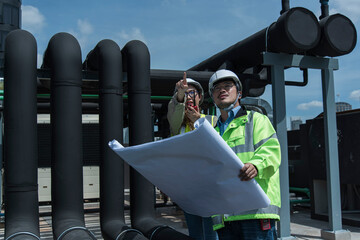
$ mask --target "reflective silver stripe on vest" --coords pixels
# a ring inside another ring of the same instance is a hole
[[[248,116],[248,120],[245,125],[245,134],[244,139],[245,137],[245,143],[242,145],[238,145],[230,148],[236,153],[249,152],[255,152],[255,150],[267,141],[272,138],[277,138],[276,132],[271,136],[267,138],[262,140],[256,144],[254,146],[253,133],[253,116],[254,112],[252,110]]]
[[[245,143],[242,145],[238,145],[230,148],[236,153],[247,152],[253,152],[255,151],[254,147],[253,138],[253,112],[252,110],[248,116],[248,120],[245,124],[245,135],[244,133]]]
[[[253,210],[242,212],[238,214],[232,215],[227,214],[223,215],[217,215],[212,217],[212,219],[213,225],[222,224],[223,222],[223,218],[228,218],[232,216],[242,215],[246,215],[253,214],[253,215],[258,214],[275,214],[279,215],[280,209],[279,207],[274,205],[271,205],[266,208],[255,209]]]
[[[258,143],[254,145],[255,150],[256,149],[261,146],[261,145],[267,141],[272,138],[277,138],[277,136],[275,132],[273,135],[267,138],[262,140]]]

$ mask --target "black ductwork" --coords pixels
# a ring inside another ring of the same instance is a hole
[[[341,14],[335,14],[329,16],[329,11],[328,0],[320,0],[321,6],[321,16],[319,17],[320,21],[321,37],[318,45],[314,48],[308,51],[309,54],[320,56],[325,56],[334,57],[344,55],[352,52],[356,45],[357,39],[357,34],[356,29],[354,25],[350,19],[345,16]]]
[[[100,144],[100,220],[102,235],[105,240],[115,240],[128,239],[137,240],[146,239],[139,230],[131,229],[125,224],[124,211],[124,163],[108,146],[109,141],[116,139],[122,143],[123,139],[123,115],[122,82],[123,78],[122,69],[122,55],[119,47],[113,40],[103,40],[89,53],[83,67],[89,70],[99,71],[99,104]]]
[[[262,61],[262,57],[261,53],[265,51],[273,52],[292,53],[301,53],[315,47],[319,41],[320,37],[320,29],[319,24],[314,14],[305,8],[297,7],[296,8],[292,8],[282,14],[275,23],[247,38],[224,50],[209,58],[197,65],[189,69],[193,71],[215,71],[225,64],[231,67],[225,67],[237,73],[241,73],[245,69],[259,65]]]
[[[124,66],[127,73],[128,83],[129,109],[129,142],[131,146],[153,141],[153,131],[151,101],[150,70],[150,56],[147,46],[141,41],[135,40],[127,43],[122,50]],[[140,174],[132,168],[130,170],[130,204],[132,227],[139,230],[148,238],[152,240],[170,240],[193,239],[167,226],[161,224],[155,220],[155,195],[154,186]]]
[[[40,239],[39,225],[37,171],[38,162],[37,143],[37,106],[36,102],[37,86],[37,80],[36,70],[37,64],[37,46],[35,38],[29,32],[22,30],[14,30],[6,36],[5,45],[5,50],[4,95],[4,172],[5,177],[4,181],[5,223],[5,239],[22,240],[29,240]]]
[[[357,39],[357,34],[356,29],[354,25],[350,19],[345,16],[341,14],[333,14],[335,15],[326,16],[321,19],[319,23],[321,30],[321,38],[319,44],[314,48],[308,51],[309,54],[320,56],[325,56],[334,57],[344,55],[352,52],[356,45]]]
[[[58,33],[52,37],[46,50],[42,67],[51,69],[51,136],[52,134],[51,172],[52,222],[54,239],[72,240],[75,239],[96,239],[92,233],[85,227],[83,203],[83,174],[82,169],[83,165],[82,144],[82,121],[81,96],[82,74],[82,63],[80,46],[75,38],[71,35],[67,33]]]

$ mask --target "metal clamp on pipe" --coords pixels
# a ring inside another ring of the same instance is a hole
[[[127,229],[123,231],[116,237],[116,239],[114,240],[121,240],[124,235],[128,232],[135,232],[143,236],[142,232],[138,231],[140,230],[132,229]]]
[[[39,240],[41,240],[39,239],[41,238],[36,235],[30,232],[17,232],[19,233],[15,233],[6,238],[5,240],[9,240],[16,237],[20,235],[29,235]]]
[[[65,235],[74,230],[83,230],[87,232],[88,232],[92,239],[96,240],[96,237],[95,236],[91,231],[84,227],[80,227],[81,226],[77,227],[72,227],[67,229],[62,233],[61,233],[57,239],[57,240],[61,240]]]

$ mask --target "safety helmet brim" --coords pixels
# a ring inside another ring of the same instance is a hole
[[[202,103],[204,99],[204,91],[200,83],[190,78],[186,78],[188,85],[190,85],[194,86],[200,95],[200,98],[199,105],[202,104]],[[175,89],[175,93],[177,91],[176,87]]]
[[[229,70],[223,69],[216,71],[211,77],[209,81],[209,94],[212,98],[212,94],[214,86],[220,82],[228,79],[234,81],[235,84],[238,90],[238,91],[242,91],[242,86],[241,82],[237,76],[236,74]]]

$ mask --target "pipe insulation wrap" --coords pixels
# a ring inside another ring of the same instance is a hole
[[[287,53],[301,53],[315,47],[318,43],[320,39],[320,27],[316,17],[311,11],[301,7],[295,7],[297,8],[292,8],[282,14],[275,23],[264,29],[218,53],[195,66],[189,69],[193,71],[217,71],[224,63],[230,63],[227,68],[236,72],[241,72],[248,68],[256,66],[262,63],[262,58],[261,53],[265,51]]]
[[[321,30],[321,38],[318,45],[314,48],[308,51],[312,54],[320,56],[325,56],[334,57],[344,55],[352,52],[356,45],[357,41],[357,32],[355,26],[349,18],[341,14],[335,14],[322,18],[319,23]]]
[[[151,102],[150,69],[150,55],[147,46],[141,41],[135,40],[127,43],[122,50],[123,60],[128,77],[129,129],[129,142],[131,146],[153,141],[153,128]],[[193,239],[168,227],[159,229],[160,223],[155,220],[155,190],[153,185],[146,179],[132,168],[130,168],[130,211],[132,223],[132,227],[139,230],[148,238],[152,237],[152,240],[164,240]]]
[[[52,138],[51,169],[51,173],[52,183],[51,187],[52,207],[52,218],[54,239],[62,236],[62,240],[79,239],[93,239],[92,235],[82,229],[85,227],[83,203],[83,174],[82,169],[83,165],[82,142],[82,111],[81,106],[82,64],[80,46],[76,39],[71,35],[67,33],[57,33],[50,40],[44,55],[43,67],[51,69],[51,134]],[[69,229],[75,229],[69,232]],[[67,235],[63,235],[66,231]]]
[[[5,238],[33,240],[40,236],[39,227],[38,198],[37,179],[38,152],[37,139],[37,62],[37,46],[35,38],[29,32],[22,30],[15,30],[8,34],[5,40],[5,50],[4,94],[4,177],[5,227]]]
[[[116,239],[146,239],[136,230],[131,229],[125,224],[124,211],[124,162],[119,160],[118,156],[108,147],[108,142],[114,139],[116,139],[122,143],[123,139],[123,114],[122,83],[123,77],[122,72],[122,55],[119,47],[113,40],[102,40],[96,46],[88,55],[84,64],[89,70],[99,71],[99,100],[100,146],[100,219],[102,235],[105,240]]]

